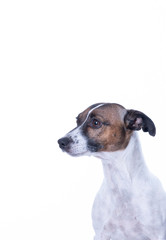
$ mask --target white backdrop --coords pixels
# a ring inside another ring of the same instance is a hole
[[[0,240],[38,240],[63,240],[67,239],[78,240],[93,239],[93,230],[91,224],[91,208],[95,194],[100,186],[103,176],[100,160],[86,157],[78,158],[72,158],[60,150],[56,141],[75,126],[75,117],[83,110],[90,105],[97,102],[117,102],[128,108],[139,109],[153,119],[157,129],[157,134],[154,138],[145,133],[140,132],[140,137],[144,154],[149,168],[159,177],[166,189],[166,164],[165,144],[166,126],[165,122],[166,112],[166,0],[125,0],[110,1],[88,0],[61,0],[53,1],[37,0],[19,1],[1,0],[0,5],[0,128]]]

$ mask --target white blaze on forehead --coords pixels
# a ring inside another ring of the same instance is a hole
[[[96,106],[90,110],[89,111],[87,114],[87,115],[83,123],[78,127],[73,130],[67,134],[67,137],[72,137],[73,140],[76,136],[78,136],[80,137],[81,135],[81,139],[83,137],[81,133],[80,128],[84,125],[88,118],[91,112],[96,109],[106,104],[104,103],[102,104],[100,104]]]
[[[86,118],[79,128],[86,122],[91,112],[96,109],[106,104],[104,103],[102,104],[100,104],[90,110],[87,114]]]

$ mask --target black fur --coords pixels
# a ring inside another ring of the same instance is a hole
[[[95,142],[94,140],[88,139],[87,146],[88,146],[88,150],[92,152],[96,152],[100,150],[102,147],[99,143]]]
[[[145,132],[150,132],[148,133],[152,136],[155,136],[156,132],[156,129],[154,124],[152,120],[147,116],[143,113],[139,111],[133,110],[128,110],[124,120],[125,120],[126,126],[127,129],[134,130],[139,130],[141,129]]]

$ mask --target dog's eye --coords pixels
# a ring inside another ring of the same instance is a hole
[[[95,119],[92,119],[90,123],[90,126],[93,128],[97,129],[101,127],[102,125],[102,124],[99,120]]]

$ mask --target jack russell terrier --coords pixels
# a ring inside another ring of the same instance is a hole
[[[100,158],[103,164],[104,178],[102,185],[95,199],[92,211],[93,226],[95,231],[95,240],[166,240],[166,195],[159,180],[150,173],[145,163],[137,135],[136,131],[141,129],[145,132],[149,132],[150,136],[155,136],[156,131],[155,126],[151,119],[143,113],[135,110],[127,110],[119,104],[102,103],[91,106],[77,116],[77,127],[71,131],[64,137],[58,140],[59,145],[62,150],[73,156],[91,155]]]

